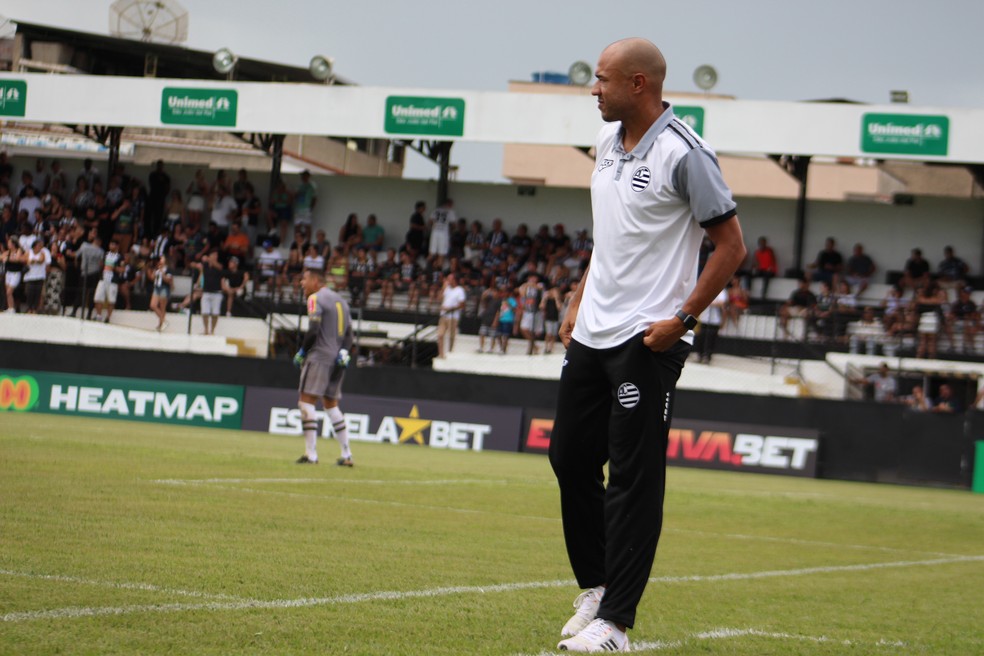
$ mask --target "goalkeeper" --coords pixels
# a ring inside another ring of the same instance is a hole
[[[330,421],[342,451],[336,465],[352,467],[353,463],[344,415],[338,407],[343,376],[349,363],[353,337],[350,310],[346,301],[336,292],[326,287],[323,272],[313,269],[305,269],[302,274],[301,285],[306,298],[309,327],[301,347],[294,358],[294,364],[301,369],[299,388],[299,406],[305,442],[305,453],[297,460],[297,464],[318,464],[316,403],[322,401],[326,421]]]

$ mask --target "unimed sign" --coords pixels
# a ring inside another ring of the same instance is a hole
[[[165,124],[225,127],[235,127],[237,122],[238,96],[237,91],[228,89],[183,88],[165,87],[162,92],[160,121]]]
[[[386,100],[386,109],[384,127],[386,133],[439,136],[464,136],[465,100],[460,98],[389,96]]]

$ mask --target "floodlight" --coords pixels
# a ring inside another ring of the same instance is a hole
[[[581,86],[587,85],[591,80],[593,76],[593,72],[591,67],[587,62],[581,61],[576,61],[569,67],[568,76],[571,84]]]
[[[695,69],[693,76],[694,81],[697,86],[704,91],[708,91],[715,86],[718,78],[716,70],[711,65],[701,65]]]
[[[232,72],[236,65],[238,58],[232,51],[227,48],[220,48],[213,56],[212,64],[215,71],[220,74],[226,75]]]
[[[311,59],[309,66],[309,71],[313,78],[320,81],[330,81],[333,75],[333,58],[317,55]]]

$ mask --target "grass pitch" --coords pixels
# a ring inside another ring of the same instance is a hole
[[[354,443],[356,468],[294,466],[303,440],[253,433],[7,413],[0,415],[0,654],[499,654],[513,656],[552,653],[577,591],[563,547],[556,489],[546,458],[535,455],[451,452],[419,447]],[[957,491],[670,469],[665,531],[632,639],[634,651],[668,654],[984,654],[984,497]],[[321,441],[322,460],[333,461],[338,445]]]

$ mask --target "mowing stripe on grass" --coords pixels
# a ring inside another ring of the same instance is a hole
[[[199,611],[231,611],[257,609],[286,609],[325,605],[334,605],[386,600],[401,600],[467,594],[479,594],[574,586],[575,582],[568,580],[510,583],[485,586],[461,586],[443,587],[412,591],[385,591],[318,598],[309,598],[265,601],[249,599],[225,602],[220,601],[192,604],[158,604],[111,607],[72,607],[57,609],[8,613],[0,617],[3,622],[19,622],[46,619],[69,619],[83,617],[140,613],[161,613]],[[654,577],[649,580],[656,583],[678,583],[734,581],[787,576],[800,576],[825,573],[869,571],[879,569],[944,565],[965,562],[983,562],[983,555],[919,561],[904,561],[755,572],[667,577]]]
[[[903,648],[907,646],[905,642],[882,640],[873,643],[831,638],[826,636],[809,636],[793,634],[782,632],[770,632],[753,629],[720,628],[692,634],[680,640],[664,641],[633,641],[630,645],[632,652],[660,651],[670,649],[679,649],[691,643],[710,640],[735,639],[750,636],[782,640],[796,640],[809,642],[834,644],[846,646]],[[557,651],[542,651],[535,654],[520,654],[516,656],[553,656]]]
[[[889,547],[869,545],[860,545],[810,540],[797,538],[765,536],[731,533],[723,533],[686,529],[668,528],[663,531],[679,532],[708,537],[723,537],[741,540],[752,540],[790,544],[797,544],[811,546],[821,546],[860,550],[875,550],[896,553],[919,554],[946,558],[961,557],[965,554],[956,554]]]
[[[243,598],[230,595],[207,593],[177,589],[163,588],[155,585],[143,583],[119,582],[88,579],[73,576],[41,574],[8,570],[0,570],[0,575],[51,581],[64,582],[126,590],[157,592],[180,596],[186,596],[206,599],[243,601]]]

